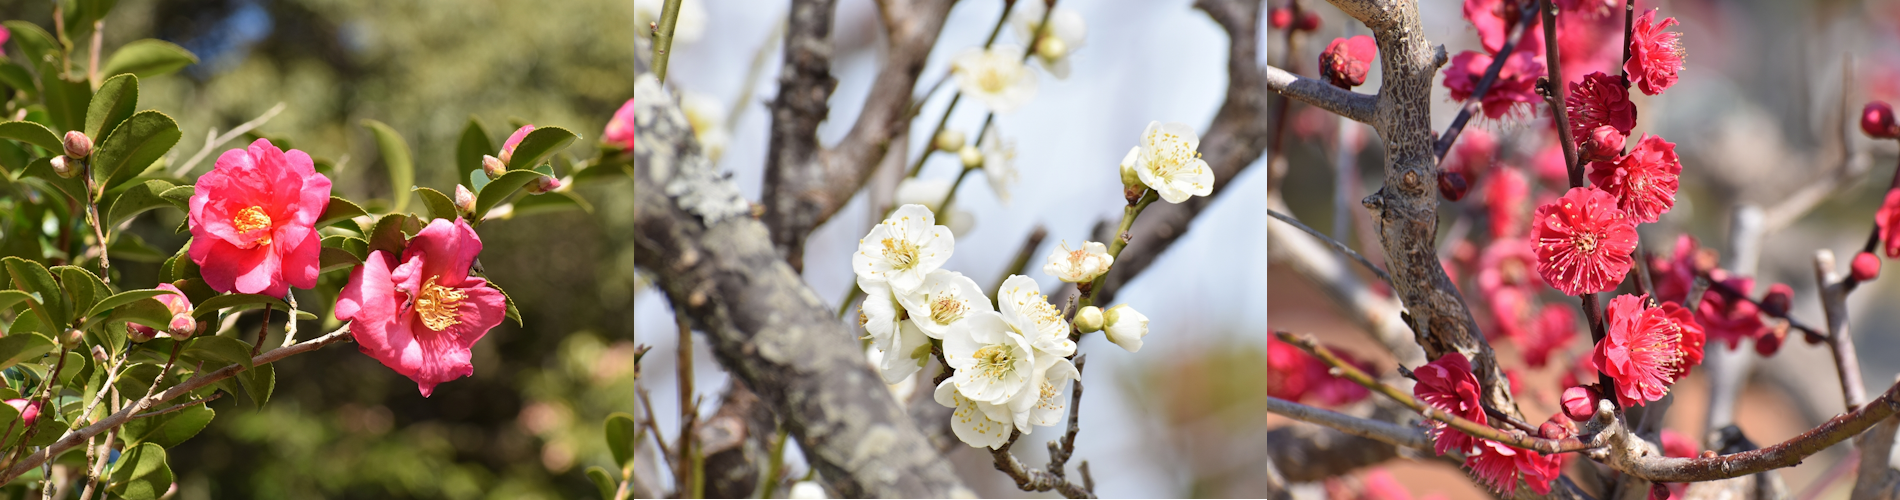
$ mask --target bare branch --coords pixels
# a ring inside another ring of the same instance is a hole
[[[1366,286],[1335,253],[1322,248],[1319,241],[1305,234],[1292,231],[1279,224],[1268,224],[1269,262],[1285,264],[1320,289],[1362,330],[1386,347],[1402,365],[1416,366],[1426,362],[1425,354],[1415,341],[1413,331],[1402,320],[1400,305],[1396,299],[1375,292]],[[1269,206],[1283,207],[1283,202],[1277,194],[1270,194]]]
[[[1845,299],[1848,291],[1837,269],[1833,252],[1827,248],[1816,251],[1814,259],[1815,278],[1820,293],[1828,331],[1827,341],[1835,360],[1847,410],[1851,411],[1866,401],[1867,397],[1865,388],[1861,378],[1860,367],[1849,326]]]
[[[1606,429],[1598,436],[1598,442],[1609,445],[1606,461],[1615,469],[1655,482],[1694,482],[1733,478],[1796,465],[1806,458],[1827,448],[1858,435],[1900,411],[1900,384],[1896,384],[1875,400],[1853,411],[1837,416],[1802,434],[1770,447],[1707,458],[1665,458],[1653,445],[1632,436],[1627,429],[1617,425]]]
[[[1358,93],[1337,87],[1322,81],[1293,74],[1272,66],[1267,66],[1265,70],[1266,82],[1269,89],[1293,99],[1301,101],[1358,122],[1374,124],[1377,119],[1377,96]]]
[[[1326,243],[1334,250],[1355,260],[1382,280],[1389,284],[1391,283],[1391,277],[1384,270],[1379,268],[1357,252],[1338,241],[1314,230],[1288,215],[1269,209],[1268,214],[1273,218],[1293,226]]]
[[[1353,435],[1377,440],[1389,444],[1428,451],[1433,449],[1431,440],[1422,430],[1392,423],[1356,417],[1280,399],[1268,397],[1268,411],[1302,421],[1325,426]]]

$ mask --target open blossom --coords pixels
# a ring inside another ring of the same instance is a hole
[[[871,341],[871,347],[881,353],[878,369],[886,384],[898,383],[918,370],[929,357],[929,337],[918,327],[916,314],[906,316],[907,311],[900,301],[899,296],[915,296],[919,293],[896,294],[887,282],[859,277],[858,282],[860,288],[865,291],[866,297],[860,307],[860,321]]]
[[[1655,22],[1657,10],[1650,10],[1635,19],[1630,44],[1630,59],[1623,65],[1631,83],[1648,95],[1657,95],[1677,82],[1678,74],[1684,64],[1684,50],[1680,38],[1682,33],[1663,31],[1679,23],[1673,17]]]
[[[973,280],[957,272],[939,269],[929,273],[920,289],[913,293],[895,295],[896,299],[907,312],[911,322],[928,338],[942,339],[951,325],[976,313],[993,310],[990,301]]]
[[[1480,389],[1468,359],[1462,353],[1450,352],[1414,370],[1417,382],[1414,387],[1414,394],[1421,402],[1474,422],[1486,422],[1486,415],[1480,403]],[[1430,420],[1431,432],[1434,439],[1434,450],[1441,455],[1454,451],[1469,451],[1478,439],[1435,420]]]
[[[627,150],[632,150],[635,146],[636,132],[635,128],[636,118],[636,111],[634,99],[628,99],[615,113],[606,126],[603,132],[603,140],[608,143],[616,144]]]
[[[1491,119],[1499,119],[1518,110],[1528,110],[1542,99],[1535,92],[1536,79],[1545,73],[1545,67],[1541,57],[1526,51],[1517,51],[1512,54],[1500,71],[1497,79],[1485,94],[1481,100],[1484,117]],[[1454,57],[1446,69],[1443,85],[1450,90],[1451,99],[1462,102],[1471,96],[1493,60],[1493,56],[1475,51],[1465,51]]]
[[[314,170],[314,163],[306,153],[298,150],[282,151],[263,138],[244,149],[228,150],[217,159],[214,169],[199,178],[189,202],[188,223],[193,236],[188,256],[201,267],[203,278],[217,292],[258,293],[281,298],[292,288],[314,288],[319,268],[320,238],[313,225],[328,206],[332,181]]]
[[[862,279],[888,281],[896,293],[909,293],[920,287],[930,272],[939,269],[950,257],[954,248],[954,237],[946,226],[936,225],[935,215],[922,205],[904,205],[873,229],[860,241],[858,250],[852,257],[852,270]]]
[[[1060,424],[1065,414],[1067,399],[1061,395],[1071,382],[1079,378],[1079,372],[1068,359],[1054,358],[1053,365],[1043,371],[1037,382],[1037,396],[1035,404],[1027,413],[1027,423],[1031,426],[1052,426]],[[1019,428],[1025,432],[1032,430],[1019,424]]]
[[[1900,258],[1900,189],[1892,189],[1886,194],[1882,204],[1877,211],[1875,221],[1878,229],[1880,241],[1884,242],[1885,256],[1889,258]]]
[[[181,339],[190,337],[195,333],[197,326],[192,314],[193,307],[189,299],[177,288],[169,283],[160,283],[155,289],[168,291],[173,293],[158,295],[155,299],[165,306],[173,316],[166,332],[160,332],[153,328],[140,324],[127,322],[127,326],[131,331],[127,334],[133,341],[147,341],[162,335]]]
[[[467,274],[482,249],[480,238],[464,220],[435,219],[414,236],[399,257],[382,250],[372,251],[362,264],[353,270],[335,305],[336,318],[350,322],[350,330],[361,351],[416,382],[422,395],[428,398],[436,385],[472,374],[471,347],[491,329],[504,321],[506,308],[504,296],[483,279]]]
[[[1510,30],[1523,15],[1517,0],[1464,0],[1462,14],[1474,27],[1486,52],[1496,54],[1501,50]],[[1531,32],[1525,34],[1528,41],[1542,41],[1541,23],[1531,27]],[[1521,43],[1514,49],[1541,53],[1542,47],[1541,43]]]
[[[1043,268],[1044,272],[1065,282],[1074,283],[1085,283],[1090,282],[1108,271],[1114,260],[1107,252],[1105,244],[1085,241],[1080,249],[1072,249],[1064,242],[1048,256],[1047,263]]]
[[[946,362],[955,373],[949,380],[960,394],[975,401],[1000,404],[1022,392],[1033,379],[1036,360],[1031,344],[1009,324],[1000,313],[982,312],[954,324],[941,343]]]
[[[1562,198],[1538,208],[1533,216],[1533,237],[1537,238],[1538,271],[1544,281],[1568,295],[1602,292],[1615,288],[1633,265],[1631,254],[1636,247],[1637,237],[1634,221],[1616,206],[1616,199],[1605,191],[1589,186],[1570,189]]]
[[[1535,326],[1520,344],[1526,364],[1533,368],[1541,368],[1547,365],[1551,353],[1563,347],[1576,338],[1576,322],[1574,314],[1568,304],[1546,304],[1538,310],[1535,321]]]
[[[951,426],[954,434],[963,442],[973,447],[1000,448],[1008,439],[1014,429],[1013,423],[1007,419],[999,420],[990,416],[998,405],[969,398],[956,389],[955,379],[942,381],[936,388],[933,395],[934,400],[945,407],[953,408]]]
[[[1465,465],[1482,481],[1495,490],[1507,494],[1515,492],[1520,478],[1535,492],[1541,495],[1550,493],[1552,483],[1561,473],[1561,455],[1546,456],[1530,450],[1519,449],[1496,441],[1478,439],[1478,444],[1468,451]]]
[[[959,89],[964,93],[982,102],[994,112],[1001,114],[1007,114],[1019,108],[1033,98],[1037,90],[1037,77],[1023,64],[1024,50],[1020,45],[998,44],[988,49],[976,48],[965,49],[953,58],[951,64]]]
[[[1072,326],[1064,319],[1062,311],[1049,302],[1034,279],[1020,275],[1011,275],[999,287],[997,299],[998,311],[1011,331],[1022,336],[1033,349],[1038,358],[1066,358],[1075,352],[1075,343],[1068,337]]]
[[[1623,295],[1611,300],[1603,315],[1609,334],[1597,344],[1591,359],[1600,371],[1616,379],[1615,395],[1624,407],[1660,400],[1668,392],[1668,387],[1686,375],[1691,367],[1700,364],[1703,354],[1704,332],[1688,310],[1674,303],[1665,302],[1656,307],[1646,307],[1643,303],[1646,296]]]
[[[1657,300],[1685,304],[1698,274],[1698,260],[1707,260],[1713,265],[1713,255],[1699,247],[1695,239],[1691,235],[1684,234],[1679,236],[1670,258],[1666,259],[1659,256],[1652,256],[1649,262],[1650,270]]]
[[[1461,132],[1452,150],[1441,164],[1441,170],[1461,174],[1469,185],[1474,185],[1481,181],[1494,163],[1499,149],[1497,142],[1491,134],[1480,128],[1470,128]]]
[[[1597,127],[1608,125],[1627,137],[1637,122],[1637,107],[1629,100],[1629,92],[1619,77],[1597,72],[1588,75],[1580,82],[1567,83],[1568,91],[1565,97],[1565,107],[1573,139],[1581,145]]]
[[[1193,196],[1206,196],[1210,194],[1215,180],[1211,169],[1198,152],[1199,137],[1192,127],[1182,123],[1153,121],[1144,129],[1141,145],[1132,148],[1120,163],[1125,167],[1135,170],[1141,182],[1157,192],[1162,199],[1171,203],[1180,203]]]
[[[1372,63],[1377,60],[1377,44],[1371,36],[1360,35],[1348,38],[1335,38],[1319,56],[1319,65],[1323,79],[1335,86],[1348,89],[1363,84]]]
[[[1589,176],[1592,183],[1615,196],[1619,207],[1639,222],[1648,223],[1657,221],[1661,215],[1673,207],[1682,167],[1675,151],[1675,144],[1645,133],[1628,154],[1611,162],[1601,162],[1594,164]]]
[[[1087,33],[1086,23],[1080,13],[1071,8],[1059,7],[1050,12],[1045,4],[1033,2],[1018,2],[1011,14],[1011,22],[1018,38],[1028,44],[1043,67],[1058,79],[1066,79],[1070,72],[1070,55],[1083,46]],[[1037,38],[1036,31],[1047,14],[1047,28]]]
[[[1732,298],[1712,288],[1704,293],[1695,313],[1695,319],[1711,339],[1725,341],[1729,349],[1736,349],[1742,339],[1759,339],[1767,330],[1760,318],[1760,310],[1754,303],[1742,298]],[[1711,273],[1710,278],[1745,294],[1752,292],[1754,283],[1753,278],[1738,276],[1728,276],[1726,272],[1718,270]]]

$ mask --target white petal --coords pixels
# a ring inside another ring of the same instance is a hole
[[[976,402],[960,396],[950,382],[946,381],[938,386],[934,395],[936,400],[945,406],[955,408],[951,422],[954,434],[961,440],[972,447],[1000,448],[1008,439],[1011,429],[1010,425],[990,418],[976,407]]]
[[[911,321],[903,321],[897,335],[893,336],[893,347],[884,351],[880,361],[880,372],[886,384],[894,384],[899,383],[920,369],[929,356],[929,340]]]
[[[1137,168],[1140,166],[1139,162],[1141,150],[1141,146],[1135,146],[1130,149],[1121,162],[1121,166],[1129,168]],[[1146,182],[1146,178],[1144,177],[1144,183]]]

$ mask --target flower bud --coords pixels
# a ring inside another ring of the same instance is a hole
[[[959,151],[965,144],[965,135],[960,131],[953,129],[945,129],[937,134],[934,138],[934,147],[940,151]]]
[[[1787,321],[1776,319],[1768,329],[1759,337],[1755,341],[1755,350],[1760,356],[1767,357],[1773,356],[1784,343],[1789,333],[1789,325]]]
[[[1563,414],[1574,421],[1586,421],[1595,415],[1595,401],[1599,398],[1593,386],[1576,386],[1564,390],[1561,396],[1561,400],[1563,407]]]
[[[1080,332],[1087,333],[1099,331],[1103,328],[1105,319],[1102,311],[1099,307],[1091,306],[1087,306],[1078,311],[1074,319],[1074,324]]]
[[[959,149],[959,157],[963,165],[967,169],[971,169],[980,168],[983,164],[983,156],[977,148],[969,145],[966,145]]]
[[[83,343],[84,337],[84,332],[78,329],[68,329],[60,336],[60,340],[63,347],[68,350],[77,348]]]
[[[1036,46],[1036,53],[1038,56],[1048,60],[1054,60],[1059,59],[1065,56],[1068,49],[1063,41],[1059,37],[1053,36],[1045,36]]]
[[[75,161],[63,155],[53,157],[50,161],[51,167],[55,174],[62,178],[73,178],[79,172]]]
[[[455,185],[454,202],[458,211],[463,214],[472,214],[475,208],[476,200],[476,196],[466,187],[460,184]]]
[[[1790,308],[1793,292],[1791,287],[1784,283],[1774,283],[1760,303],[1761,309],[1773,316],[1785,316]]]
[[[1627,137],[1610,125],[1602,125],[1590,131],[1579,148],[1580,161],[1586,162],[1614,160],[1622,154]]]
[[[1125,188],[1131,189],[1144,188],[1146,187],[1140,178],[1139,173],[1131,163],[1125,162],[1120,165],[1119,173],[1121,181]]]
[[[1469,186],[1465,178],[1461,173],[1441,170],[1438,174],[1437,186],[1441,195],[1449,201],[1457,201],[1461,199],[1467,194]]]
[[[42,403],[37,401],[30,401],[26,399],[11,399],[4,402],[16,409],[20,414],[20,416],[26,427],[30,427],[36,423],[37,417],[41,414]]]
[[[1880,259],[1873,252],[1859,252],[1853,260],[1851,266],[1851,274],[1853,279],[1857,281],[1870,281],[1876,278],[1880,274],[1881,263]]]
[[[543,194],[554,191],[560,188],[563,184],[561,180],[557,178],[547,176],[543,176],[528,184],[527,189],[530,194],[536,195]]]
[[[95,361],[105,362],[110,360],[110,356],[103,346],[99,345],[94,345],[91,350],[91,354]]]
[[[506,165],[504,161],[493,156],[488,155],[484,155],[482,162],[483,169],[485,173],[491,180],[498,178],[506,173]]]
[[[126,332],[128,340],[134,343],[142,343],[150,341],[157,337],[158,331],[150,327],[134,323],[126,323]]]
[[[168,334],[173,338],[181,341],[190,338],[196,333],[197,325],[194,318],[189,314],[175,314],[169,324]]]
[[[1276,7],[1270,9],[1269,18],[1270,26],[1275,29],[1285,29],[1292,25],[1293,15],[1290,8],[1284,7]]]
[[[1142,339],[1148,332],[1148,318],[1126,304],[1121,304],[1108,309],[1104,314],[1105,332],[1110,341],[1115,343],[1132,353],[1137,352],[1142,346]]]
[[[1893,108],[1888,103],[1881,101],[1871,101],[1865,105],[1861,119],[1861,128],[1866,135],[1876,138],[1893,138],[1900,137],[1900,129],[1896,128]]]
[[[1337,87],[1348,89],[1363,84],[1372,61],[1378,58],[1377,44],[1372,37],[1362,35],[1349,38],[1337,38],[1330,43],[1318,59],[1323,79]]]
[[[77,159],[88,158],[93,148],[93,143],[91,139],[82,132],[77,130],[67,132],[64,137],[63,146],[65,155]]]
[[[1297,31],[1317,31],[1321,24],[1321,17],[1315,12],[1305,12],[1293,27]]]
[[[1577,433],[1577,428],[1574,421],[1561,412],[1555,414],[1547,421],[1539,426],[1539,435],[1546,439],[1558,440],[1573,436]]]

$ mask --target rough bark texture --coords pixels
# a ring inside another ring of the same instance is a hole
[[[775,416],[763,401],[737,379],[733,379],[721,397],[721,405],[715,414],[697,426],[694,432],[705,453],[706,498],[743,498],[754,494],[769,462],[772,438],[776,435]]]
[[[649,270],[678,313],[690,316],[697,330],[706,333],[721,364],[748,385],[782,417],[831,492],[848,497],[960,497],[972,495],[914,426],[909,416],[884,394],[884,384],[866,363],[848,331],[772,247],[764,225],[748,217],[749,205],[734,186],[715,171],[703,155],[673,97],[653,78],[643,58],[636,63],[635,222],[636,265]]]
[[[954,0],[893,0],[877,2],[890,46],[859,117],[845,138],[833,148],[820,146],[816,132],[829,113],[828,100],[838,81],[828,71],[833,47],[830,37],[836,0],[793,0],[778,94],[771,106],[772,116],[763,201],[766,211],[762,219],[771,230],[772,244],[796,270],[802,270],[802,250],[809,233],[836,213],[867,182],[897,135],[908,127],[907,113],[914,87]]]
[[[1324,247],[1314,237],[1275,221],[1269,221],[1267,228],[1270,262],[1285,264],[1328,296],[1354,324],[1378,341],[1404,366],[1415,367],[1425,363],[1424,353],[1414,341],[1410,328],[1401,321],[1400,307],[1396,300],[1373,291],[1350,270],[1350,263]],[[1273,193],[1268,203],[1284,209],[1282,198]]]

